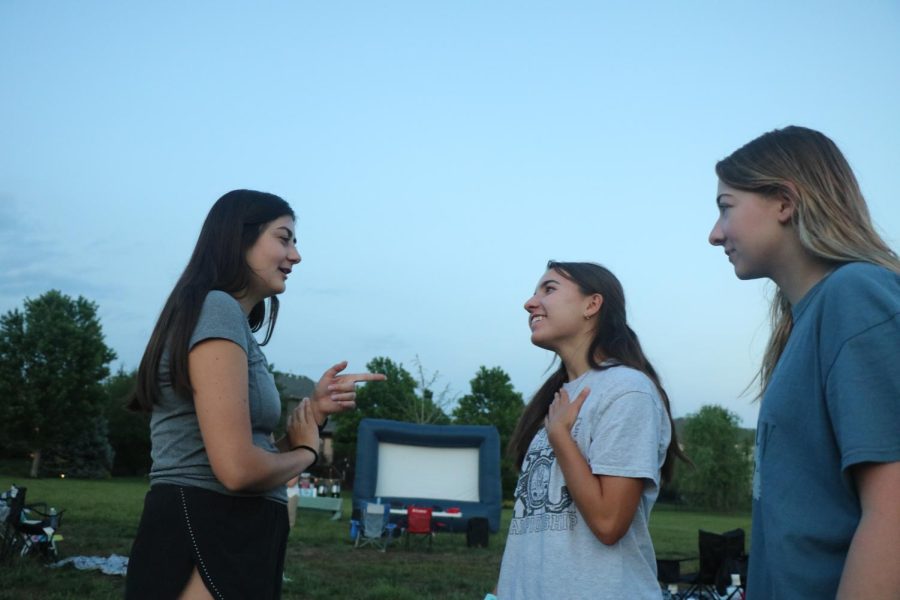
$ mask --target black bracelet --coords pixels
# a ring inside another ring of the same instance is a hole
[[[313,467],[318,461],[318,452],[313,448],[307,445],[302,444],[293,447],[289,450],[294,451],[300,449],[304,449],[312,453],[314,457],[313,461],[307,468]]]

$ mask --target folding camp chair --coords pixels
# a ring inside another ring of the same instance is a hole
[[[431,550],[434,536],[432,517],[432,509],[428,508],[409,506],[407,509],[407,526],[405,530],[406,548],[409,549],[410,545],[410,536],[415,535],[426,536],[428,540],[428,549]]]
[[[396,525],[389,522],[390,510],[390,505],[367,502],[357,534],[355,543],[355,547],[361,547],[371,545],[380,548],[383,553],[391,542]]]
[[[699,598],[725,598],[734,597],[735,591],[730,597],[725,595],[733,573],[741,575],[742,581],[745,581],[747,558],[744,552],[745,534],[744,529],[737,529],[718,534],[702,530],[698,530],[699,570],[695,573],[681,575],[677,580],[688,586],[686,590],[678,595],[681,599],[693,596]]]
[[[25,499],[25,489],[14,486],[8,491],[0,495],[0,512],[3,516],[0,526],[0,562],[4,562],[19,552],[21,539],[17,531],[16,526],[21,517]]]
[[[0,561],[7,560],[14,556],[26,556],[30,554],[37,554],[49,561],[58,558],[56,542],[63,538],[58,533],[64,511],[57,513],[53,510],[48,512],[46,503],[25,504],[27,488],[18,488],[14,486],[11,490],[3,494],[3,499],[6,515],[2,525],[2,539],[0,543]]]
[[[684,596],[678,592],[679,585],[683,579],[681,573],[681,563],[685,562],[696,561],[697,556],[679,557],[670,557],[662,558],[658,556],[656,560],[657,572],[657,579],[664,591],[663,596],[664,600],[681,600]]]

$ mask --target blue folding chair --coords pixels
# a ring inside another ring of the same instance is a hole
[[[391,541],[396,525],[390,522],[390,505],[366,502],[361,522],[356,534],[355,547],[359,548],[367,545],[371,545],[385,552]]]

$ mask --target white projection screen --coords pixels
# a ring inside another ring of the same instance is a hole
[[[383,442],[378,442],[378,459],[375,495],[379,497],[405,497],[438,499],[469,502],[479,502],[479,447],[431,447]]]

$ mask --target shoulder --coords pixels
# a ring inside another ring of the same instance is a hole
[[[607,439],[615,430],[622,433],[617,439],[629,445],[650,438],[662,439],[667,435],[663,427],[669,427],[662,399],[655,384],[645,373],[630,367],[619,365],[599,371],[591,371],[584,384],[592,388],[586,404],[585,417],[596,437]],[[651,444],[646,448],[654,448],[654,454],[656,445]]]
[[[895,273],[889,269],[868,263],[849,263],[839,268],[823,282],[822,291],[826,301],[832,300],[852,301],[866,305],[880,306],[887,310],[900,310],[900,273]]]
[[[869,301],[887,302],[895,307],[900,306],[900,275],[882,266],[861,262],[856,262],[844,265],[836,269],[824,283],[823,288],[823,293],[827,298],[852,299],[864,302]]]
[[[237,327],[243,327],[243,324],[247,323],[247,319],[239,303],[234,297],[227,293],[219,290],[211,290],[207,295],[202,306],[200,318],[198,322],[198,326],[208,323],[227,324]]]
[[[228,293],[218,290],[212,290],[207,294],[191,339],[191,347],[205,339],[214,338],[230,339],[239,345],[247,352],[250,346],[249,339],[252,335],[249,329],[247,318],[244,314],[238,301]]]
[[[605,398],[609,403],[627,395],[640,395],[654,400],[658,395],[658,391],[652,380],[644,373],[636,369],[622,365],[618,365],[602,370],[592,370],[585,378],[585,385],[591,387],[591,396],[599,396]]]
[[[823,323],[839,328],[841,337],[851,336],[888,321],[900,314],[900,274],[883,267],[867,263],[857,262],[841,266],[823,282],[819,301]]]
[[[241,307],[237,299],[225,292],[220,290],[212,290],[207,293],[203,306],[203,311],[211,311],[234,314],[236,312],[242,314]]]

